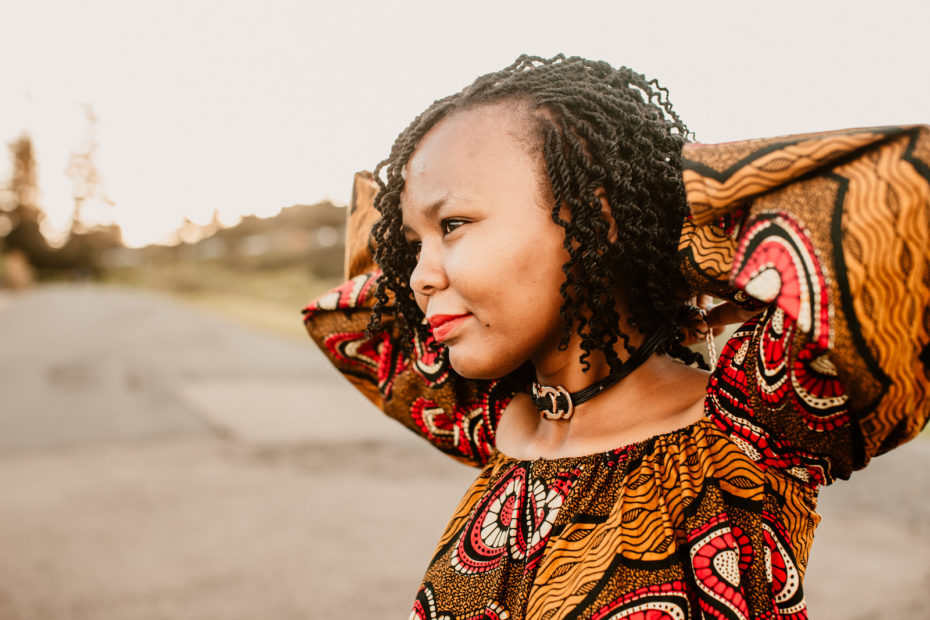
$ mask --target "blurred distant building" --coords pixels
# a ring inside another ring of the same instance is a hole
[[[119,248],[108,253],[107,263],[112,267],[144,265],[167,261],[190,262],[220,262],[234,267],[259,269],[303,265],[320,277],[330,278],[342,276],[346,210],[327,201],[311,205],[297,205],[283,208],[277,215],[266,218],[246,216],[234,227],[221,228],[212,223],[200,229],[188,220],[178,232],[179,244],[174,246],[149,246],[138,249]]]

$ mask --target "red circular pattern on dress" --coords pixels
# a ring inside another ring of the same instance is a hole
[[[772,587],[772,598],[775,608],[779,613],[778,617],[788,620],[803,620],[807,618],[807,610],[802,587],[800,573],[784,528],[773,516],[766,512],[763,516],[762,528],[765,544],[767,575]]]
[[[769,319],[763,324],[756,368],[757,382],[763,401],[771,405],[777,405],[789,399],[795,403],[808,427],[817,432],[831,431],[848,423],[847,397],[826,355],[832,344],[830,289],[824,266],[817,254],[806,230],[798,221],[785,213],[760,216],[749,224],[737,250],[732,279],[733,283],[758,298],[776,304],[778,309],[769,312]],[[799,338],[802,332],[807,339]]]
[[[806,332],[810,334],[812,342],[821,350],[828,350],[830,343],[830,314],[829,285],[822,264],[804,227],[787,213],[758,216],[746,229],[742,236],[735,258],[732,279],[733,284],[756,298],[766,302],[773,302]]]
[[[741,572],[740,567],[751,562],[751,548],[737,541],[742,532],[734,534],[726,514],[720,514],[705,525],[689,534],[691,564],[698,590],[700,606],[709,617],[730,619],[749,620],[749,609],[741,585]]]
[[[772,467],[782,470],[808,485],[822,484],[829,480],[829,460],[793,447],[774,435],[758,418],[750,406],[754,393],[766,400],[766,394],[783,393],[810,429],[818,431],[834,428],[848,420],[848,412],[845,407],[845,394],[835,378],[828,375],[830,364],[822,359],[811,359],[806,346],[798,356],[799,362],[791,364],[789,372],[781,374],[781,387],[766,384],[766,378],[776,377],[775,371],[766,372],[757,369],[766,363],[766,359],[778,359],[774,351],[789,340],[794,326],[781,310],[771,308],[767,314],[749,321],[738,328],[721,353],[717,369],[711,377],[705,407],[708,415],[719,429],[727,434],[742,451],[764,469]],[[831,398],[840,398],[839,409],[829,408]]]
[[[798,353],[796,361],[792,364],[790,373],[792,392],[799,411],[810,429],[818,432],[831,431],[848,423],[850,419],[850,413],[847,404],[848,398],[845,389],[836,374],[836,370],[825,356],[819,356],[808,346]]]
[[[591,616],[591,620],[686,620],[693,617],[691,606],[688,596],[688,588],[684,582],[677,580],[664,584],[647,586],[637,589],[602,607]]]
[[[387,333],[372,339],[367,338],[363,332],[337,332],[326,337],[323,344],[336,361],[345,365],[349,374],[352,368],[358,368],[362,376],[366,376],[373,371],[377,379],[379,389],[386,397],[390,397],[395,377],[406,368],[406,362],[400,351],[395,351]]]
[[[803,345],[791,362],[786,361],[792,358],[787,347],[795,336],[796,324],[779,309],[775,309],[761,327],[761,338],[757,368],[758,383],[762,400],[774,406],[788,399],[792,400],[809,429],[819,432],[830,431],[849,422],[846,391],[836,375],[836,371],[825,355],[819,354],[816,346],[809,342]]]
[[[525,561],[525,570],[529,570],[540,560],[558,513],[580,470],[575,469],[558,474],[548,487],[538,480],[530,480],[528,464],[516,464],[499,479],[476,507],[471,517],[464,527],[451,556],[452,567],[461,574],[483,573],[498,568],[506,553],[511,560]]]
[[[426,438],[432,441],[441,440],[453,441],[455,434],[455,418],[449,415],[434,400],[419,397],[412,403],[410,411],[411,418]]]
[[[525,469],[516,465],[500,478],[490,493],[486,495],[475,509],[456,545],[451,561],[456,571],[465,574],[483,573],[492,570],[498,566],[503,555],[508,552],[508,548],[511,530],[519,525],[516,521],[515,507],[522,494],[526,476]]]
[[[449,366],[445,359],[445,349],[435,341],[434,337],[430,334],[424,342],[420,340],[419,336],[415,337],[413,342],[414,354],[414,361],[413,368],[424,380],[428,386],[439,386],[447,380],[449,373]]]

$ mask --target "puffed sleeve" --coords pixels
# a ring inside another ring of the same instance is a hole
[[[336,368],[358,389],[385,413],[451,456],[475,466],[485,465],[493,450],[495,429],[501,413],[514,394],[513,380],[485,381],[467,380],[456,374],[448,363],[444,349],[435,350],[430,343],[416,340],[405,348],[390,314],[383,315],[381,328],[375,335],[366,335],[379,274],[371,257],[369,231],[378,215],[372,204],[377,188],[370,173],[356,173],[352,200],[347,212],[346,272],[349,278],[347,282],[310,303],[304,310],[304,321],[309,334]]]
[[[736,332],[723,351],[709,390],[708,409],[715,422],[764,467],[778,467],[809,484],[824,484],[866,465],[870,459],[914,437],[926,425],[930,411],[930,184],[930,129],[925,126],[858,129],[711,145],[687,145],[684,151],[683,175],[691,213],[684,226],[680,246],[683,268],[693,287],[764,311]]]

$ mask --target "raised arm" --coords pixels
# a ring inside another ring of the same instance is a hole
[[[352,200],[347,215],[346,271],[349,278],[347,282],[310,303],[304,310],[305,325],[310,335],[333,364],[347,379],[378,407],[449,455],[473,465],[483,465],[493,451],[495,431],[501,412],[514,394],[506,382],[465,380],[454,372],[443,353],[435,353],[428,342],[415,341],[405,348],[389,316],[382,316],[382,329],[370,336],[366,334],[379,273],[371,257],[369,232],[378,215],[372,204],[377,188],[369,173],[362,172],[355,175]]]
[[[684,226],[680,247],[684,269],[696,290],[712,293],[765,312],[739,329],[722,353],[719,370],[713,376],[707,404],[714,419],[765,466],[776,466],[809,483],[827,483],[866,465],[871,458],[913,438],[926,425],[930,411],[930,162],[930,129],[924,126],[848,130],[715,145],[690,145],[685,148],[684,178],[692,215]]]

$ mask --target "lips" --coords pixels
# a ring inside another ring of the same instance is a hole
[[[434,338],[439,342],[443,342],[451,337],[454,333],[472,314],[468,313],[456,315],[432,315],[428,320],[431,327]]]

